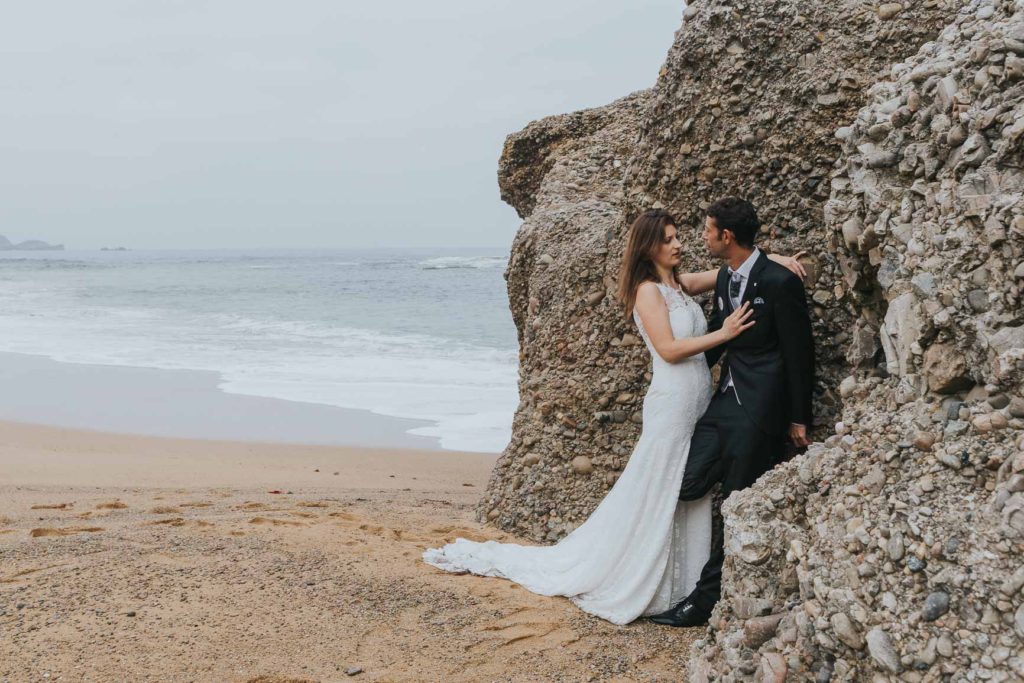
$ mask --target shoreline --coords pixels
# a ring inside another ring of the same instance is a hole
[[[409,434],[410,430],[433,426],[433,422],[380,415],[370,411],[225,392],[220,388],[221,378],[216,372],[62,362],[43,355],[0,352],[0,385],[8,389],[0,394],[0,421],[6,421],[128,435],[310,445],[326,445],[444,451],[438,438]]]

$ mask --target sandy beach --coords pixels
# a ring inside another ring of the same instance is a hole
[[[189,440],[112,434],[4,422],[0,424],[0,681],[221,681],[237,683],[364,681],[682,681],[688,644],[703,630],[678,631],[641,623],[619,628],[581,612],[566,600],[540,597],[502,580],[448,575],[418,561],[422,550],[456,538],[513,540],[510,536],[474,522],[472,511],[497,456],[469,453]]]

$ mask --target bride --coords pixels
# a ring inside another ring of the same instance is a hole
[[[585,611],[617,624],[626,624],[641,616],[662,612],[683,599],[692,591],[711,552],[711,496],[690,503],[677,500],[696,422],[707,408],[712,394],[712,382],[703,352],[731,339],[753,325],[748,303],[725,319],[720,330],[709,334],[702,309],[689,295],[713,290],[717,270],[681,275],[677,280],[674,270],[681,262],[681,247],[674,218],[664,210],[648,210],[632,224],[622,262],[618,297],[635,321],[653,359],[653,378],[643,403],[643,429],[625,469],[599,506],[583,524],[554,546],[526,546],[490,541],[479,543],[460,538],[442,548],[425,550],[423,561],[446,571],[507,578],[540,595],[564,595]],[[794,258],[772,257],[798,274],[800,267]]]

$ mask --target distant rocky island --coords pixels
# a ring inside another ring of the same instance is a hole
[[[0,251],[8,251],[12,250],[31,251],[64,250],[64,246],[51,244],[38,240],[28,240],[18,243],[12,243],[9,239],[0,234]]]

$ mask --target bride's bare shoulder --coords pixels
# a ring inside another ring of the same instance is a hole
[[[648,281],[640,284],[637,289],[636,300],[636,309],[643,311],[653,311],[660,307],[664,308],[667,304],[666,300],[657,283]]]
[[[637,299],[640,300],[642,298],[646,299],[659,298],[664,298],[657,283],[650,281],[645,281],[640,284],[637,289]]]

